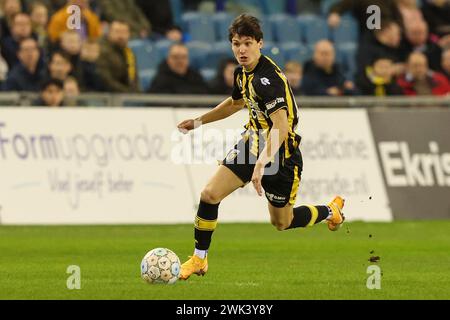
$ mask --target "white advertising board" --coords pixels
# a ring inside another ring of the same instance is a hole
[[[8,109],[1,109],[0,118],[0,191],[1,219],[3,224],[75,224],[168,223],[192,221],[191,213],[185,209],[194,206],[188,191],[189,186],[184,167],[171,165],[170,158],[171,145],[170,140],[173,123],[173,109],[167,109],[63,109],[59,110],[45,109]]]
[[[220,161],[239,139],[248,120],[246,110],[220,122],[206,126],[185,136],[176,131],[176,125],[183,120],[197,117],[209,109],[144,108],[140,109],[42,109],[13,108],[1,110],[0,116],[0,224],[120,224],[155,223],[191,223],[203,188],[214,173]],[[304,169],[297,204],[325,204],[339,193],[347,199],[345,211],[348,220],[391,221],[392,217],[383,183],[366,112],[362,110],[301,110],[299,132],[303,137],[302,146]],[[220,204],[220,222],[269,222],[266,198],[257,197],[252,185],[238,190]]]

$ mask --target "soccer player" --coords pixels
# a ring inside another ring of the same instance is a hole
[[[263,43],[263,35],[258,19],[245,13],[234,20],[229,30],[229,37],[234,55],[239,65],[234,74],[235,81],[232,96],[207,113],[196,119],[185,120],[178,125],[178,129],[185,134],[203,125],[224,119],[246,107],[249,111],[249,122],[240,142],[230,152],[202,192],[194,229],[195,243],[194,255],[181,266],[180,279],[187,280],[192,274],[203,275],[208,271],[207,255],[213,233],[217,226],[218,210],[220,202],[233,192],[251,182],[260,198],[265,193],[272,224],[280,231],[298,228],[305,228],[326,220],[330,231],[337,231],[345,219],[342,211],[345,201],[340,197],[336,197],[329,205],[317,206],[306,205],[294,208],[303,166],[302,157],[299,148],[301,137],[295,133],[298,123],[297,106],[289,84],[279,67],[268,57],[261,54]]]

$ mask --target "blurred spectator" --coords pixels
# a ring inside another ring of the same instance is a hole
[[[81,51],[79,68],[82,72],[81,77],[77,78],[78,84],[81,91],[86,92],[100,91],[104,91],[105,89],[97,73],[97,67],[96,65],[100,55],[100,46],[98,42],[94,41],[87,41],[83,43]]]
[[[144,38],[148,37],[150,33],[150,24],[147,18],[140,9],[134,0],[99,0],[98,2],[102,9],[102,14],[103,18],[110,22],[119,19],[127,22],[130,27],[131,33],[131,37],[135,38],[139,37]]]
[[[11,35],[3,40],[2,45],[2,54],[8,65],[10,69],[16,64],[18,63],[18,59],[17,54],[19,47],[19,43],[24,39],[28,38],[32,36],[32,29],[30,16],[24,13],[18,13],[12,18],[11,31]]]
[[[189,50],[185,45],[177,43],[170,47],[167,59],[160,64],[157,74],[153,81],[149,91],[151,93],[182,94],[202,94],[208,92],[207,86],[204,80],[200,74],[189,66]]]
[[[44,64],[40,58],[40,52],[36,40],[32,38],[28,38],[21,41],[19,45],[18,57],[20,62],[10,71],[4,86],[5,91],[38,91],[40,82],[45,78]]]
[[[61,51],[57,51],[52,54],[50,61],[48,65],[49,73],[49,78],[56,79],[64,81],[68,78],[73,69],[69,55]]]
[[[298,95],[302,94],[301,89],[302,80],[303,76],[303,69],[301,64],[296,61],[289,61],[285,64],[285,68],[284,72],[293,91],[294,95]]]
[[[446,0],[425,0],[422,7],[422,11],[425,19],[427,22],[430,29],[430,33],[440,38],[440,45],[443,47],[450,46],[450,1]]]
[[[400,27],[397,23],[390,21],[386,21],[381,25],[381,29],[374,31],[374,37],[368,34],[365,35],[362,40],[359,47],[356,59],[357,59],[358,73],[364,73],[367,67],[371,65],[375,58],[380,56],[389,57],[394,61],[394,74],[397,75],[404,73],[404,67],[405,53],[400,49],[401,39],[401,31]]]
[[[304,69],[304,74],[301,89],[304,94],[314,96],[323,95],[334,96],[349,95],[353,94],[354,85],[351,81],[347,81],[341,72],[339,67],[335,60],[335,50],[332,43],[327,40],[322,40],[316,43],[314,51],[313,60],[306,63]]]
[[[442,72],[446,75],[448,80],[450,81],[450,48],[448,48],[442,53],[441,64],[441,68]]]
[[[77,106],[81,103],[78,102],[78,98],[80,94],[80,89],[77,80],[73,77],[69,76],[64,82],[64,86],[65,104],[67,106]]]
[[[98,39],[102,33],[102,29],[100,20],[96,14],[89,9],[89,0],[68,0],[67,5],[59,10],[51,17],[48,30],[50,41],[54,43],[58,42],[62,34],[68,30],[69,30],[68,23],[70,15],[67,9],[72,5],[78,5],[81,9],[81,25],[80,29],[73,29],[80,34],[82,40],[89,39]]]
[[[152,37],[158,38],[161,37],[165,37],[170,40],[176,42],[181,41],[182,37],[182,33],[179,27],[175,26],[173,20],[173,15],[170,0],[136,0],[137,5],[140,7],[143,13],[147,18],[151,25]]]
[[[127,93],[135,92],[139,92],[138,75],[136,64],[136,59],[134,54],[128,46],[128,42],[130,37],[130,28],[126,22],[117,20],[112,22],[110,28],[108,36],[102,43],[100,56],[97,62],[97,71],[107,91]]]
[[[406,33],[410,29],[416,24],[423,23],[425,22],[421,11],[417,5],[417,0],[396,0],[398,8],[402,16],[404,30]]]
[[[57,79],[48,79],[41,85],[40,98],[36,100],[33,104],[34,106],[51,107],[60,107],[64,105],[64,85],[62,81]]]
[[[37,0],[41,3],[44,4],[49,11],[50,15],[51,15],[66,5],[67,1],[68,0]],[[36,0],[22,0],[22,3],[26,5],[25,6],[28,11],[31,11],[31,9],[34,3],[37,2]]]
[[[59,48],[69,54],[70,56],[75,57],[79,56],[81,52],[82,46],[83,41],[78,33],[72,30],[70,30],[63,33],[62,32],[59,42]],[[76,64],[76,61],[72,61],[72,63]]]
[[[408,57],[407,68],[407,73],[398,79],[398,83],[402,88],[405,95],[445,95],[450,93],[450,85],[446,77],[442,74],[433,71],[428,68],[428,62],[426,56],[422,53],[418,52],[414,52]]]
[[[31,6],[30,13],[31,20],[33,33],[36,34],[38,42],[40,48],[48,48],[48,35],[47,31],[48,25],[48,10],[46,6],[41,2],[33,2]]]
[[[376,5],[380,8],[381,16],[381,22],[390,21],[396,22],[399,26],[403,26],[402,16],[397,6],[396,0],[340,0],[330,8],[328,19],[328,23],[330,27],[335,28],[339,26],[341,21],[341,15],[349,11],[351,12],[354,17],[358,20],[360,28],[360,34],[361,36],[368,31],[367,26],[367,20],[369,16],[367,13],[367,8],[372,5]]]
[[[0,54],[0,88],[3,88],[4,82],[6,80],[8,73],[9,69],[7,64],[3,57]]]
[[[405,30],[406,38],[409,44],[408,52],[415,51],[420,51],[426,55],[430,65],[430,68],[437,71],[440,69],[440,60],[442,53],[442,49],[436,43],[432,42],[429,36],[428,27],[424,21],[422,21],[410,26],[409,28]]]
[[[11,34],[10,27],[12,20],[13,17],[17,14],[21,12],[22,12],[22,8],[20,0],[3,0],[2,3],[2,11],[3,15],[0,19],[0,35],[2,40],[10,36]]]
[[[236,59],[230,58],[222,61],[219,66],[215,79],[211,82],[210,87],[210,93],[220,95],[231,95],[234,85],[234,72],[237,66]]]
[[[402,89],[397,84],[393,75],[393,63],[391,59],[384,57],[379,57],[374,61],[373,65],[366,68],[365,73],[359,75],[356,84],[359,90],[362,95],[375,96],[379,96],[402,95]]]

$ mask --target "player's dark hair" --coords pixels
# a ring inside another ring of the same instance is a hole
[[[241,36],[246,36],[254,38],[258,42],[263,39],[263,33],[261,28],[260,21],[256,17],[246,14],[241,14],[233,21],[229,29],[229,41],[231,42],[233,37],[236,35]]]

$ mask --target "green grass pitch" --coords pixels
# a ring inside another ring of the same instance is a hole
[[[265,224],[221,224],[215,234],[209,256],[210,270],[204,278],[194,276],[186,282],[179,281],[172,286],[146,284],[140,278],[140,261],[147,251],[156,247],[166,247],[175,251],[182,261],[192,252],[193,232],[191,225],[161,226],[101,226],[53,227],[0,227],[0,299],[160,299],[167,300],[210,299],[416,299],[450,299],[450,221],[435,222],[353,223],[346,224],[339,232],[331,233],[324,224],[308,229],[279,232]],[[368,261],[371,256],[379,256],[382,275],[381,290],[369,290],[366,286],[368,265],[376,264]],[[68,290],[65,283],[70,275],[66,273],[68,265],[78,265],[81,269],[81,290]]]

